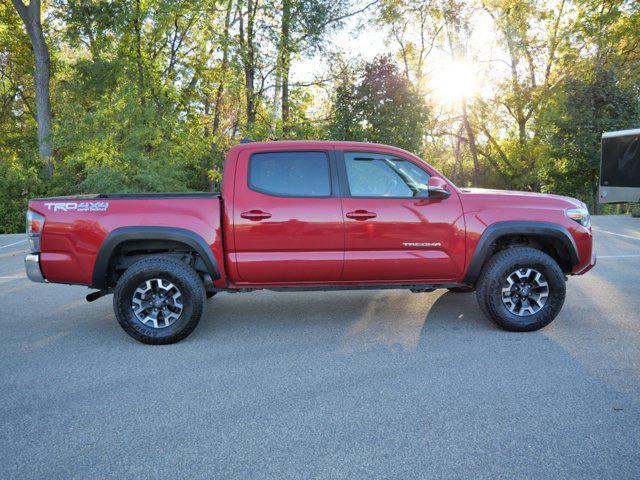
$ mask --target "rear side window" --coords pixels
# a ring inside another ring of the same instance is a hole
[[[267,194],[279,196],[312,197],[323,197],[331,195],[329,160],[326,152],[314,152],[292,151],[290,152],[273,152],[253,154],[249,161],[249,169],[248,182],[251,189]]]

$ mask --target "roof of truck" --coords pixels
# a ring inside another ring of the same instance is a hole
[[[284,150],[289,149],[311,148],[334,149],[351,149],[364,150],[373,148],[379,150],[383,150],[416,156],[416,155],[397,147],[382,144],[362,142],[346,141],[320,140],[279,140],[277,141],[255,142],[248,141],[235,145],[229,152],[236,152],[248,149],[254,150],[280,148]]]

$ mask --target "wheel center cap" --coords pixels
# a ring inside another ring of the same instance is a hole
[[[131,301],[132,312],[136,319],[147,327],[158,329],[166,328],[172,325],[182,317],[183,313],[183,300],[181,291],[172,283],[166,279],[158,278],[150,278],[152,279],[143,280],[133,293]]]
[[[550,293],[549,285],[543,274],[532,268],[519,268],[507,276],[502,286],[502,290],[501,295],[503,304],[507,311],[520,317],[526,317],[535,314],[545,307]]]

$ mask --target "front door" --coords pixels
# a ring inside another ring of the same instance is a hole
[[[346,181],[347,187],[343,194],[343,207],[345,226],[345,265],[342,279],[346,281],[406,281],[445,282],[457,279],[462,275],[465,259],[465,237],[461,203],[455,190],[447,199],[428,199],[427,184],[430,174],[425,164],[417,159],[403,158],[393,154],[370,152],[344,152],[340,159],[341,181]]]
[[[337,176],[332,151],[308,151],[264,152],[243,151],[239,159],[235,178],[234,209],[235,262],[241,282],[253,283],[323,282],[339,280],[342,271],[344,251],[344,231],[340,198],[337,192]]]

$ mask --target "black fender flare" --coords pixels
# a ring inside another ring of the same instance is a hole
[[[470,285],[475,284],[483,266],[488,259],[492,254],[492,247],[496,240],[502,236],[511,234],[543,237],[552,238],[560,241],[567,251],[573,266],[577,265],[579,262],[578,250],[574,239],[566,227],[555,223],[538,221],[506,221],[502,222],[497,222],[488,226],[483,233],[475,249],[465,277],[463,283]]]
[[[209,245],[201,236],[190,230],[175,227],[155,226],[131,226],[117,228],[110,232],[103,242],[97,255],[93,270],[92,283],[92,288],[103,289],[107,287],[107,278],[109,265],[116,249],[124,242],[132,240],[168,240],[180,242],[186,244],[199,254],[213,280],[219,279],[221,276],[218,264]]]

